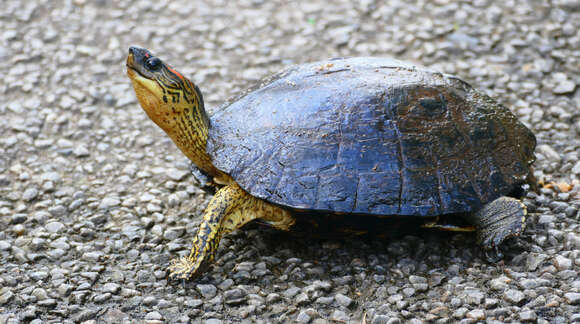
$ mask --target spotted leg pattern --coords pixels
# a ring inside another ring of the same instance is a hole
[[[174,261],[169,268],[171,279],[189,279],[204,272],[214,260],[219,243],[223,235],[229,233],[255,219],[260,219],[270,225],[282,230],[288,230],[296,221],[289,211],[261,200],[250,195],[234,183],[220,189],[212,199],[204,212],[204,217],[197,234],[193,241],[193,246],[190,255]]]

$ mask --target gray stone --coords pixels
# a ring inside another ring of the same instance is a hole
[[[485,313],[483,310],[479,309],[475,309],[470,311],[465,314],[466,317],[475,320],[484,320],[485,318]]]
[[[12,245],[11,243],[5,240],[1,240],[0,243],[0,251],[7,251],[11,249]]]
[[[157,305],[158,301],[158,298],[155,296],[147,296],[143,298],[143,304],[147,306],[152,306]]]
[[[532,310],[527,310],[519,313],[519,319],[523,322],[536,322],[537,318],[537,317],[536,313]]]
[[[57,205],[49,208],[48,210],[51,215],[56,217],[60,217],[66,214],[67,210],[66,207],[65,207],[61,205]]]
[[[52,308],[57,305],[57,303],[56,299],[50,298],[46,298],[48,299],[41,300],[37,302],[37,305],[43,307]]]
[[[495,298],[485,298],[485,300],[484,304],[486,309],[490,309],[494,308],[498,305],[499,301]]]
[[[483,293],[481,292],[482,291],[469,289],[465,291],[466,294],[465,301],[470,304],[475,305],[480,305],[483,301],[485,297]]]
[[[99,310],[93,309],[89,309],[78,312],[71,319],[75,322],[84,322],[93,319],[97,315],[98,311]]]
[[[222,324],[223,322],[222,320],[214,318],[209,318],[211,319],[206,319],[204,322],[204,324]]]
[[[189,175],[189,171],[185,170],[171,169],[167,172],[168,177],[175,181],[180,181]]]
[[[580,293],[572,292],[568,293],[565,293],[564,296],[565,299],[568,304],[572,305],[576,305],[580,304]]]
[[[464,318],[466,314],[469,310],[465,307],[461,307],[457,309],[456,309],[453,314],[453,317],[460,319],[460,318]]]
[[[157,311],[150,311],[152,312],[148,312],[145,316],[145,320],[163,320],[163,316]]]
[[[531,271],[535,271],[538,267],[541,264],[546,260],[548,259],[548,255],[535,253],[529,253],[526,259],[526,265],[528,270]]]
[[[59,173],[55,172],[47,172],[42,174],[41,173],[40,179],[43,181],[48,181],[52,182],[57,183],[61,182],[61,178]]]
[[[580,161],[577,161],[571,171],[572,174],[580,175]],[[579,129],[580,131],[580,128]]]
[[[284,290],[283,295],[287,298],[292,298],[297,295],[300,291],[300,288],[296,287],[290,287],[292,288],[288,288],[285,292]]]
[[[84,253],[81,257],[81,260],[83,260],[91,262],[97,262],[104,257],[104,253],[96,251],[92,252],[88,252]]]
[[[46,280],[49,276],[49,274],[45,271],[33,271],[35,272],[31,272],[29,275],[30,278],[36,281],[42,281]]]
[[[308,304],[308,303],[310,300],[307,294],[302,292],[295,296],[295,305],[299,306]]]
[[[8,290],[4,290],[4,291],[0,296],[0,305],[4,305],[8,303],[12,300],[15,295],[12,291]]]
[[[49,232],[56,233],[60,233],[65,229],[65,225],[59,222],[50,222],[45,225],[45,227]]]
[[[219,289],[224,291],[228,289],[234,285],[234,281],[230,278],[223,280],[218,286]]]
[[[343,311],[339,310],[334,310],[330,317],[331,320],[339,322],[346,322],[349,320],[349,316]]]
[[[557,255],[554,259],[554,264],[558,270],[562,271],[563,270],[569,270],[572,266],[572,260],[571,260],[560,255]]]
[[[320,304],[327,305],[331,304],[334,300],[334,298],[333,297],[329,297],[321,296],[323,297],[318,297],[315,302],[315,303]]]
[[[296,322],[303,323],[309,323],[311,320],[311,318],[306,311],[307,310],[301,310],[296,319]]]
[[[39,190],[35,187],[28,187],[23,193],[21,199],[27,202],[29,202],[37,198],[39,193]]]
[[[113,208],[119,206],[121,202],[118,198],[114,197],[106,197],[102,199],[101,202],[98,207],[99,209],[103,209],[104,210]]]
[[[25,321],[30,321],[34,320],[37,316],[38,310],[35,306],[28,306],[21,315],[21,319]]]
[[[112,295],[111,293],[106,293],[102,294],[99,294],[95,296],[94,295],[93,302],[94,302],[98,304],[101,303],[103,303],[110,299]]]
[[[91,282],[95,282],[99,276],[99,273],[94,271],[85,271],[87,272],[82,272],[80,273],[81,277],[83,277],[90,280]]]
[[[404,295],[407,297],[411,297],[415,295],[416,290],[414,288],[408,287],[402,290]]]
[[[574,92],[576,88],[576,84],[572,81],[570,80],[563,80],[552,90],[554,94],[569,94]]]
[[[59,285],[57,289],[57,293],[58,292],[60,296],[65,297],[69,295],[72,290],[75,287],[69,284],[64,284],[64,283],[60,285]]]
[[[413,284],[423,284],[427,283],[427,279],[424,277],[414,275],[410,275],[412,276],[409,276],[409,281]]]
[[[77,144],[73,149],[73,155],[75,155],[77,157],[86,157],[90,155],[90,153],[89,151],[84,144]]]
[[[198,284],[196,287],[198,291],[204,298],[209,299],[210,299],[216,296],[217,292],[217,288],[213,285],[209,284]]]
[[[344,307],[349,307],[352,303],[352,299],[346,296],[339,293],[334,296],[334,298],[338,304]]]
[[[115,283],[107,283],[103,286],[103,290],[104,292],[108,292],[114,294],[115,294],[119,292],[121,288],[120,285],[119,285]]]
[[[236,288],[224,292],[224,300],[226,304],[231,305],[237,305],[242,303],[245,302],[246,298],[246,292],[241,289],[237,288]]]
[[[513,304],[520,305],[525,299],[525,295],[520,291],[512,289],[508,289],[510,290],[505,291],[503,296],[505,300]]]
[[[553,162],[560,162],[561,158],[560,154],[555,151],[552,147],[546,144],[542,144],[537,146],[536,151],[541,154],[545,156],[548,161]]]
[[[281,296],[279,294],[273,293],[269,293],[266,298],[266,302],[269,304],[272,304],[277,302],[281,300]]]
[[[375,315],[371,323],[372,324],[385,324],[389,323],[390,317],[386,315]]]
[[[169,240],[174,240],[184,235],[185,233],[185,228],[183,227],[174,227],[166,230],[163,234],[164,239]]]
[[[512,280],[507,277],[502,275],[502,276],[499,277],[491,280],[490,283],[490,285],[491,289],[499,291],[502,291],[508,287],[508,283]]]
[[[540,280],[536,279],[523,279],[520,281],[520,285],[525,289],[534,289],[540,286],[541,284]]]

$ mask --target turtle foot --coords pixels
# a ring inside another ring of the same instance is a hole
[[[206,270],[209,265],[205,262],[201,262],[191,257],[184,257],[172,261],[169,267],[169,278],[173,280],[180,279],[188,280],[198,276]]]
[[[526,208],[519,200],[507,197],[500,197],[485,206],[475,214],[475,221],[478,231],[478,240],[483,248],[486,259],[490,262],[497,262],[503,258],[503,254],[500,249],[504,241],[510,238],[519,236],[525,230],[526,212]]]

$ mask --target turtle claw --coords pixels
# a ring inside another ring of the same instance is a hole
[[[487,249],[484,250],[485,257],[488,262],[491,263],[495,263],[501,260],[504,256],[499,247],[500,246],[492,246],[491,248]]]
[[[207,265],[204,266],[204,262],[197,261],[193,258],[189,257],[184,257],[172,261],[169,267],[169,278],[173,280],[179,279],[188,280],[198,276],[206,270]]]
[[[188,257],[183,257],[172,261],[169,267],[170,275],[169,273],[169,278],[174,280],[177,279],[182,279],[186,280],[190,278],[194,264],[193,260]]]

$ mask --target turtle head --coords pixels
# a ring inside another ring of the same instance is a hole
[[[187,156],[201,169],[211,175],[216,173],[214,168],[206,151],[206,145],[208,134],[209,120],[205,111],[201,92],[194,84],[180,73],[147,50],[139,47],[130,47],[126,63],[127,67],[127,73],[130,78],[140,104],[150,118],[171,137],[174,142],[182,151]]]
[[[126,63],[127,67],[127,73],[132,82],[135,91],[140,104],[151,119],[160,127],[167,132],[175,130],[174,117],[184,114],[189,116],[193,113],[199,113],[206,124],[208,120],[203,105],[203,101],[201,93],[197,87],[189,80],[176,70],[146,49],[137,47],[130,47]]]

